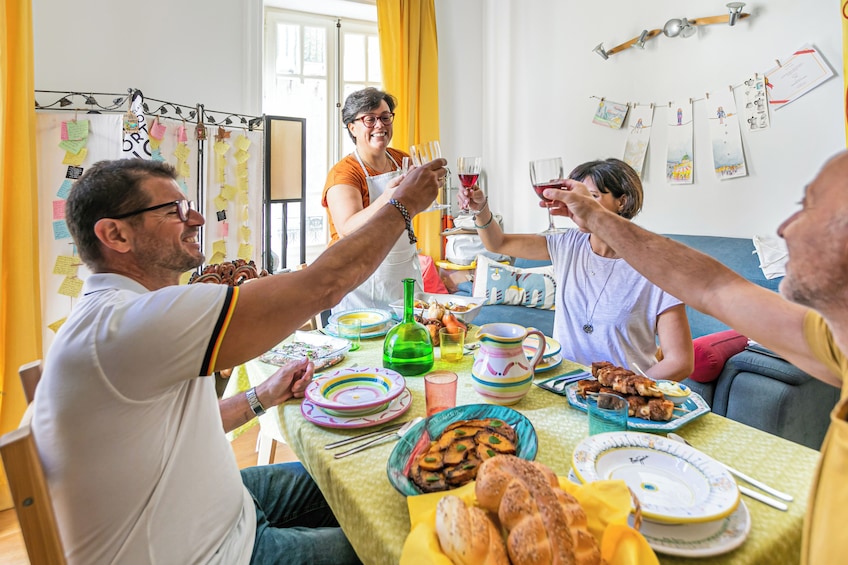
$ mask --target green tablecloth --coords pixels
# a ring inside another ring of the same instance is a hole
[[[388,482],[385,464],[396,443],[385,443],[339,460],[334,459],[333,454],[348,447],[324,450],[325,444],[362,433],[371,429],[340,430],[319,427],[305,420],[296,401],[289,401],[273,415],[279,429],[269,431],[273,436],[283,436],[321,488],[350,541],[364,563],[397,565],[410,525],[406,501]],[[753,521],[750,535],[741,547],[720,556],[697,559],[701,564],[770,564],[799,562],[802,526],[810,483],[819,454],[814,450],[710,413],[681,428],[679,432],[702,451],[795,497],[785,513],[743,496]],[[537,459],[562,476],[568,473],[573,448],[589,434],[586,415],[568,405],[566,398],[533,386],[527,396],[513,406],[531,421],[537,433],[539,444]],[[485,402],[471,387],[472,355],[466,355],[461,363],[445,363],[437,358],[434,369],[452,370],[460,376],[457,397],[458,405]],[[361,350],[348,354],[344,361],[329,371],[348,366],[381,367],[382,338],[364,340]],[[407,385],[413,396],[412,406],[402,420],[425,414],[423,378],[408,377]],[[254,360],[246,365],[250,383],[254,385],[268,377],[277,367]],[[561,366],[539,375],[537,381],[578,368],[576,364],[564,362]],[[693,559],[658,555],[663,564],[691,563]]]

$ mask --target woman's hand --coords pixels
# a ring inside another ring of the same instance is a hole
[[[482,190],[475,184],[475,185],[469,188],[462,187],[458,192],[458,199],[461,209],[466,210],[481,211],[486,203],[486,197]]]

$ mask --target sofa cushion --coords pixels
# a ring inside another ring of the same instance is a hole
[[[485,304],[490,305],[503,304],[550,310],[554,308],[556,285],[552,265],[527,269],[523,269],[496,262],[482,255],[478,255],[474,279],[473,296],[485,299]]]
[[[734,355],[745,349],[748,344],[748,339],[734,330],[727,330],[696,338],[693,342],[695,359],[694,370],[689,378],[700,383],[708,383],[714,381],[720,374],[727,360]]]

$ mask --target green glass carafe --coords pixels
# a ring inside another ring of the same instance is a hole
[[[414,376],[421,375],[429,371],[434,363],[433,345],[429,332],[425,326],[414,319],[413,297],[415,279],[404,279],[404,316],[402,322],[390,329],[385,338],[383,349],[383,366],[399,373],[404,376]]]

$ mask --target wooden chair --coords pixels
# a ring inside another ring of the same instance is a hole
[[[0,452],[28,556],[31,564],[62,564],[66,562],[56,519],[46,480],[30,425],[32,414],[32,400],[42,373],[41,359],[21,366],[19,372],[26,399],[29,405],[18,428],[0,437]]]

